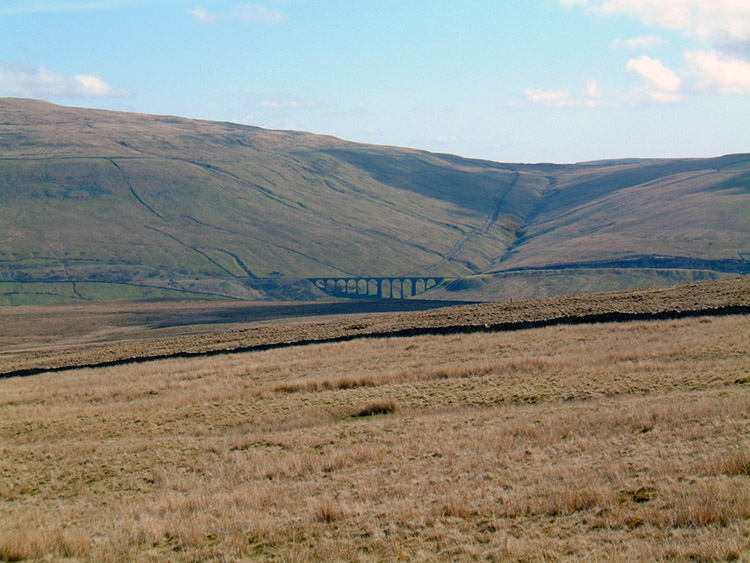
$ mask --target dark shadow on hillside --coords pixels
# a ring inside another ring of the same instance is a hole
[[[339,302],[272,304],[266,305],[262,304],[240,305],[229,307],[219,307],[215,310],[202,311],[188,310],[183,312],[176,309],[149,320],[148,326],[155,329],[189,325],[248,323],[272,320],[306,317],[357,314],[421,311],[437,308],[477,303],[466,301],[448,301],[409,299],[396,299],[388,300],[379,299],[375,300],[350,300]]]
[[[387,154],[380,154],[372,152],[337,149],[329,149],[324,152],[366,172],[377,181],[391,186],[450,203],[460,208],[464,208],[480,214],[487,213],[490,200],[497,190],[507,186],[513,181],[512,171],[494,166],[488,166],[485,174],[476,171],[466,172],[447,166],[440,166],[429,162],[417,155],[399,153]]]

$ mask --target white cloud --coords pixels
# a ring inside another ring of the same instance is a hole
[[[114,92],[113,88],[105,81],[94,75],[75,75],[74,78],[81,88],[82,95],[99,96],[112,96]]]
[[[637,59],[631,59],[627,64],[627,72],[637,72],[652,85],[655,89],[665,91],[675,91],[679,90],[681,83],[679,76],[672,70],[665,66],[658,60],[645,55]]]
[[[220,14],[209,12],[200,6],[187,10],[187,12],[201,22],[208,23],[220,20],[234,19],[252,23],[275,25],[284,23],[285,19],[285,15],[282,11],[270,8],[257,4],[235,4],[230,7],[228,11]]]
[[[280,24],[285,22],[285,16],[282,11],[268,8],[258,4],[236,4],[230,10],[230,16],[250,22],[254,23],[275,24]]]
[[[534,103],[539,103],[543,105],[556,107],[573,105],[570,91],[565,89],[541,89],[529,88],[524,91],[525,98]]]
[[[457,144],[461,142],[459,138],[454,136],[439,136],[434,140],[440,143],[447,144]]]
[[[682,97],[679,93],[675,92],[649,91],[648,94],[650,98],[659,103],[675,103],[681,101]]]
[[[702,40],[744,40],[750,38],[750,2],[746,0],[593,0],[589,2],[578,0],[559,0],[563,6],[585,5],[597,13],[608,15],[622,14],[637,18],[646,25],[679,31],[688,36]]]
[[[750,94],[750,62],[730,57],[716,51],[694,50],[685,53],[685,59],[688,67],[688,71],[697,81],[698,90],[716,92],[726,94]]]
[[[36,67],[28,64],[7,64],[0,61],[0,94],[34,98],[53,99],[83,97],[117,97],[127,95],[128,91],[113,88],[105,81],[94,75],[86,75],[82,74],[71,76],[49,70],[43,66]]]
[[[587,83],[586,92],[586,96],[590,98],[598,99],[603,96],[603,92],[597,81],[593,79],[589,79]]]
[[[575,94],[569,90],[565,89],[541,89],[531,88],[524,91],[525,98],[530,102],[550,107],[560,107],[583,106],[592,107],[600,105],[604,92],[595,79],[588,79],[585,89]]]
[[[297,122],[292,121],[274,120],[270,120],[272,121],[258,122],[251,125],[265,129],[272,130],[285,130],[302,131],[305,129]]]
[[[750,94],[750,0],[560,0],[561,4],[568,7],[582,4],[586,13],[604,15],[623,15],[636,18],[646,25],[677,31],[702,43],[684,53],[685,67],[679,70],[679,74],[656,59],[645,55],[627,62],[627,73],[636,73],[644,79],[642,92],[655,101],[662,103],[675,102],[692,93],[707,92],[722,94]],[[662,39],[654,34],[626,39],[617,38],[611,46],[645,50],[662,45]],[[706,41],[713,44],[714,50],[706,50]],[[559,100],[558,105],[566,101]]]
[[[645,80],[644,89],[650,98],[661,103],[671,103],[681,100],[684,94],[703,92],[723,94],[750,94],[750,62],[728,56],[717,51],[694,50],[685,52],[686,68],[681,79],[676,72],[664,65],[658,60],[645,56],[627,62],[627,71],[641,76]]]
[[[657,36],[650,35],[626,39],[623,39],[619,37],[612,43],[612,47],[615,48],[623,47],[636,50],[645,50],[657,47],[663,44],[663,39]]]
[[[198,20],[207,23],[212,22],[218,20],[219,16],[216,14],[208,12],[204,8],[196,6],[195,8],[187,10],[187,12]]]
[[[660,61],[644,55],[637,59],[631,59],[627,64],[627,72],[639,74],[645,80],[645,88],[649,96],[654,100],[661,103],[669,103],[677,101],[681,98],[680,93],[682,82],[679,76],[671,69],[662,64]]]
[[[255,116],[248,114],[241,118],[235,118],[230,121],[243,125],[256,126],[257,121]]]

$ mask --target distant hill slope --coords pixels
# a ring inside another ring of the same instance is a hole
[[[33,100],[0,98],[0,304],[131,297],[198,296],[313,299],[322,296],[311,284],[292,280],[317,276],[386,276],[421,274],[470,279],[465,287],[455,283],[450,298],[459,290],[484,298],[504,298],[501,278],[527,279],[526,292],[538,285],[539,271],[583,266],[609,269],[636,266],[645,271],[672,270],[705,273],[686,276],[713,277],[741,271],[750,252],[750,154],[713,159],[604,162],[562,166],[503,164],[398,148],[356,144],[325,136],[179,118],[64,107]]]
[[[644,255],[692,257],[708,261],[741,259],[740,252],[748,252],[750,240],[750,154],[704,159],[655,161],[624,165],[591,165],[566,168],[556,176],[554,187],[546,192],[509,252],[498,261],[499,269],[548,266],[557,263],[621,260]]]

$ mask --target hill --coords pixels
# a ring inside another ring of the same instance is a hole
[[[320,299],[326,296],[305,279],[320,276],[376,276],[431,275],[454,279],[433,292],[436,298],[492,299],[597,290],[721,277],[745,271],[750,248],[750,154],[710,159],[604,162],[568,165],[503,164],[399,148],[357,144],[326,136],[180,118],[64,107],[33,100],[0,98],[0,304],[14,304],[93,300],[128,297],[208,297],[254,299]]]

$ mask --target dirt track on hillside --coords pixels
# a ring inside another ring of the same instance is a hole
[[[210,355],[361,338],[408,336],[482,331],[515,330],[547,325],[675,318],[690,316],[741,314],[750,314],[750,277],[725,280],[670,287],[599,294],[560,297],[513,303],[491,303],[448,307],[438,309],[400,313],[350,315],[335,317],[294,319],[169,338],[145,338],[101,344],[67,345],[41,350],[6,352],[0,356],[0,377],[18,376],[86,367],[98,367],[165,358]]]

